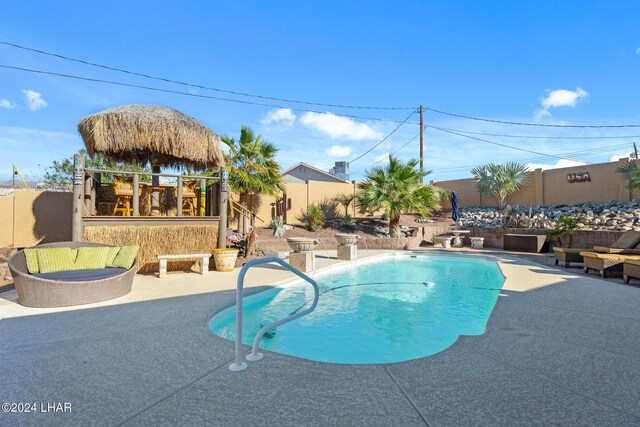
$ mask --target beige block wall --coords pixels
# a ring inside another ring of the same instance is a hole
[[[529,173],[529,180],[526,186],[506,199],[508,204],[533,205],[575,204],[587,202],[626,201],[633,199],[640,200],[640,192],[636,191],[630,193],[626,187],[626,183],[616,171],[617,167],[625,163],[629,159],[622,159],[617,162],[604,163],[541,171],[541,169]],[[434,184],[448,191],[455,191],[458,195],[460,207],[473,206],[497,206],[498,202],[494,197],[478,194],[473,178],[436,182]],[[569,183],[566,175],[577,172],[588,172],[591,178],[591,182]],[[450,204],[447,200],[443,206],[450,209]]]
[[[71,226],[72,194],[60,192],[40,192],[29,190],[16,190],[13,196],[0,197],[0,247],[13,247],[17,248],[28,247],[41,243],[71,240]]]
[[[291,199],[291,208],[287,213],[287,223],[295,225],[300,224],[302,216],[307,210],[310,205],[315,204],[320,205],[328,219],[340,217],[344,216],[344,208],[332,200],[340,194],[355,194],[357,190],[357,182],[353,183],[336,183],[317,181],[309,181],[306,183],[286,183],[286,194],[288,199]],[[275,198],[268,196],[254,196],[254,202],[253,207],[257,209],[257,217],[263,221],[258,220],[257,223],[259,227],[270,221],[275,215]],[[349,214],[355,217],[366,217],[366,213],[355,207],[355,203],[351,203],[349,211]],[[232,199],[238,200],[237,196],[233,194]]]

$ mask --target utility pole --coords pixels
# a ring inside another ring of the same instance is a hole
[[[423,108],[421,104],[419,108],[420,122],[420,173],[422,174],[424,171],[424,159],[423,132]],[[421,183],[423,183],[423,177],[421,177]]]
[[[636,142],[633,143],[635,155],[636,162],[638,159],[638,150]]]

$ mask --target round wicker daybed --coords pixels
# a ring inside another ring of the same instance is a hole
[[[113,299],[125,295],[131,291],[133,281],[137,268],[138,262],[137,258],[130,269],[114,276],[93,280],[68,281],[64,280],[52,280],[34,276],[28,273],[24,252],[20,250],[9,259],[8,263],[18,295],[20,304],[29,307],[50,308],[86,304]],[[40,245],[36,248],[57,247],[69,247],[73,249],[83,246],[109,246],[97,243],[78,242],[58,242]]]

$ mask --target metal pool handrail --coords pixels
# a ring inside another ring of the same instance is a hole
[[[249,361],[257,361],[263,358],[262,354],[258,352],[258,346],[260,341],[266,332],[271,329],[310,313],[316,308],[319,296],[319,289],[317,283],[312,279],[279,258],[274,257],[250,260],[241,269],[237,280],[236,299],[236,324],[235,357],[234,362],[229,367],[230,370],[235,372],[243,370],[248,366],[241,360],[242,330],[243,294],[244,278],[248,269],[253,266],[260,264],[265,264],[274,262],[279,264],[295,274],[312,285],[314,289],[314,297],[313,302],[309,308],[264,326],[259,330],[254,339],[251,353],[245,358]]]

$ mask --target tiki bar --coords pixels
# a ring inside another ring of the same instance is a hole
[[[72,241],[86,241],[115,245],[135,244],[139,246],[139,272],[158,271],[158,254],[181,252],[206,252],[226,246],[226,228],[218,224],[226,224],[229,190],[219,136],[193,118],[173,109],[152,105],[127,105],[109,109],[89,116],[80,121],[78,127],[89,155],[102,154],[106,160],[133,163],[143,166],[151,165],[153,172],[98,169],[86,167],[84,156],[77,154],[74,158]],[[183,171],[207,171],[209,176],[191,174],[163,173],[162,168]],[[184,261],[173,261],[173,268],[181,268]]]

